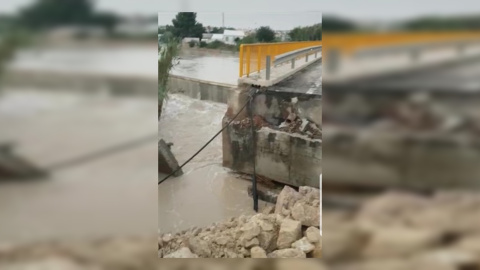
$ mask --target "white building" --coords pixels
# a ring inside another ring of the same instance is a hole
[[[224,42],[224,35],[222,34],[213,34],[210,40],[210,42],[216,41],[216,40]]]
[[[235,45],[236,43],[236,39],[241,39],[246,36],[245,35],[244,31],[236,30],[224,30],[223,37],[223,42],[227,44],[230,44]]]

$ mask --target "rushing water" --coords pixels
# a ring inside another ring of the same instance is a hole
[[[238,57],[230,56],[204,56],[182,55],[179,59],[178,64],[174,66],[171,72],[172,74],[208,81],[233,85],[237,85],[239,62]]]
[[[7,242],[27,242],[38,241],[54,238],[85,238],[109,235],[142,234],[156,234],[157,195],[155,189],[155,173],[157,166],[156,140],[153,136],[150,141],[123,151],[69,167],[52,171],[48,178],[27,182],[0,182],[0,245]],[[45,91],[10,90],[0,94],[0,142],[15,142],[14,152],[40,167],[45,168],[52,164],[81,156],[150,135],[155,135],[156,112],[157,104],[155,100],[136,98],[114,98],[106,96],[84,95],[58,91],[49,93]]]
[[[49,71],[71,73],[91,73],[98,74],[138,76],[157,77],[157,65],[156,60],[157,49],[153,46],[141,46],[135,47],[119,46],[117,47],[75,48],[36,48],[28,50],[20,51],[10,67],[11,69],[28,70]]]
[[[194,159],[184,167],[184,175],[176,178],[170,178],[158,186],[159,228],[160,232],[169,232],[178,231],[195,226],[204,226],[236,216],[243,214],[254,214],[252,200],[247,194],[248,181],[238,179],[226,169],[222,167],[222,140],[220,135]],[[165,106],[159,126],[159,136],[169,142],[174,142],[172,150],[180,164],[190,157],[208,141],[221,127],[221,120],[227,109],[226,104],[221,104],[191,99],[180,95],[172,95]]]

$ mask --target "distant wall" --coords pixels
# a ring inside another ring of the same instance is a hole
[[[144,96],[154,98],[158,98],[158,85],[157,78],[141,77],[133,76],[84,74],[78,73],[66,73],[50,71],[25,71],[15,70],[13,71],[8,71],[4,78],[4,85],[11,87],[29,87],[39,89],[66,91],[74,91],[96,93],[102,92],[113,95],[133,95]]]
[[[216,56],[220,55],[225,56],[234,56],[238,57],[239,55],[240,54],[236,51],[222,50],[215,49],[199,48],[182,48],[181,53],[180,51],[180,56],[192,55],[199,56]]]
[[[195,79],[190,78],[181,76],[174,75],[170,75],[169,78],[168,89],[169,87],[169,93],[180,93],[196,99],[212,101],[226,104],[232,92],[236,91],[237,88],[234,86]]]

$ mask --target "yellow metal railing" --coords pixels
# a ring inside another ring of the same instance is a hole
[[[347,33],[343,34],[337,33],[323,33],[324,47],[323,45],[324,56],[327,57],[330,50],[334,49],[338,50],[341,54],[349,55],[359,50],[394,46],[434,43],[439,42],[464,41],[480,39],[480,31],[465,31],[461,32],[457,31],[455,32],[406,32],[384,33]]]
[[[266,56],[269,55],[271,56],[271,62],[273,63],[276,56],[284,53],[309,47],[322,45],[322,41],[308,41],[304,42],[294,42],[272,43],[245,44],[240,45],[239,58],[239,77],[247,76],[252,73],[257,72],[261,70],[266,68]]]

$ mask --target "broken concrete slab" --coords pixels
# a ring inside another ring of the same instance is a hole
[[[10,180],[19,179],[38,178],[45,177],[48,173],[44,170],[38,168],[23,158],[13,153],[12,149],[13,145],[10,143],[0,143],[0,180]]]
[[[170,174],[172,173],[179,168],[178,162],[173,154],[170,149],[170,145],[166,143],[163,139],[160,139],[158,143],[158,172],[161,173]],[[180,169],[173,175],[177,177],[183,174],[183,171]]]

